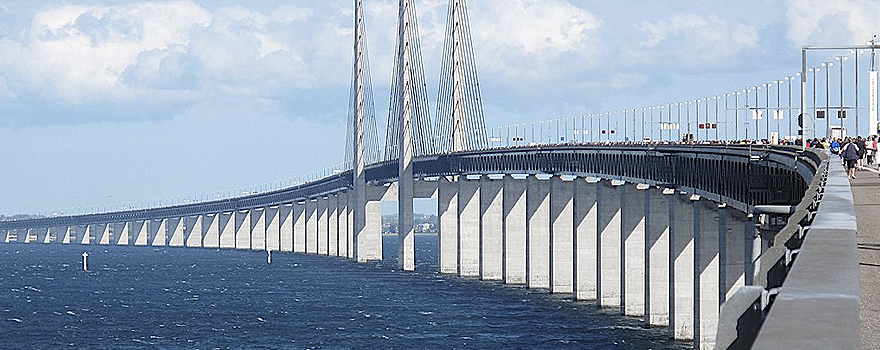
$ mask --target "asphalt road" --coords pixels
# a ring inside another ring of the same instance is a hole
[[[877,173],[865,170],[858,170],[856,174],[856,179],[851,179],[851,183],[857,220],[860,274],[860,314],[862,329],[862,349],[880,349],[880,178]],[[877,166],[871,166],[872,170],[876,170]]]

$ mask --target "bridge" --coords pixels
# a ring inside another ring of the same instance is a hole
[[[420,51],[416,10],[411,0],[401,0],[391,106],[383,149],[378,138],[361,0],[356,0],[353,74],[346,141],[346,169],[307,183],[245,196],[170,206],[0,222],[4,243],[131,245],[292,252],[347,258],[365,263],[382,259],[381,202],[398,202],[399,269],[415,270],[413,199],[436,198],[439,221],[439,272],[548,290],[644,319],[646,325],[668,328],[670,337],[692,341],[699,349],[832,348],[859,347],[858,273],[852,195],[840,164],[822,152],[790,146],[638,142],[628,143],[594,143],[574,139],[587,129],[545,142],[532,131],[531,143],[515,135],[513,145],[501,146],[484,122],[465,0],[450,0],[436,121],[431,118]]]

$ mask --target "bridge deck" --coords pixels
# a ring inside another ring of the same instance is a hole
[[[880,216],[877,211],[880,207],[880,178],[874,171],[860,170],[856,173],[856,179],[851,180],[858,227],[860,289],[860,314],[862,329],[862,349],[880,349]],[[871,166],[872,170],[877,167]]]

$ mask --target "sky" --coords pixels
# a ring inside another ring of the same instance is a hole
[[[69,212],[86,208],[116,207],[126,203],[159,203],[175,198],[238,193],[337,164],[343,160],[352,53],[353,0],[155,1],[93,0],[0,1],[0,208],[0,214]],[[469,12],[487,126],[492,126],[668,103],[710,96],[789,76],[800,69],[801,45],[863,44],[880,31],[880,0],[621,1],[522,0],[470,1]],[[364,0],[379,130],[384,130],[389,104],[398,1]],[[430,103],[435,106],[448,0],[416,0]]]

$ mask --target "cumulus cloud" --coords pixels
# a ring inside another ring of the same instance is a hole
[[[695,14],[678,14],[667,20],[651,21],[644,21],[641,26],[641,30],[648,36],[643,45],[652,49],[654,56],[660,52],[674,56],[679,62],[690,65],[717,62],[731,58],[744,50],[751,50],[757,45],[759,38],[758,29],[744,23],[721,18],[714,14],[705,15]]]
[[[796,46],[809,45],[848,44],[863,44],[870,40],[873,34],[877,34],[880,29],[880,16],[877,16],[880,5],[880,1],[872,0],[789,0],[786,15],[789,26],[788,36],[790,41]]]
[[[565,62],[574,62],[591,65],[598,52],[597,47],[599,43],[598,32],[603,23],[597,16],[582,8],[565,1],[553,0],[513,0],[501,1],[472,2],[471,21],[477,54],[482,68],[511,78],[528,77],[555,77],[569,70],[564,68]]]
[[[311,10],[287,5],[280,6],[270,13],[262,13],[239,7],[224,7],[211,11],[190,1],[174,2],[150,2],[116,6],[59,5],[45,8],[35,14],[30,26],[17,35],[4,38],[0,43],[0,66],[10,78],[21,82],[21,88],[39,92],[76,104],[105,99],[118,100],[135,99],[146,93],[169,89],[246,94],[279,86],[303,86],[316,80],[310,76],[301,54],[308,45],[297,32],[303,25],[296,26],[310,17]]]

